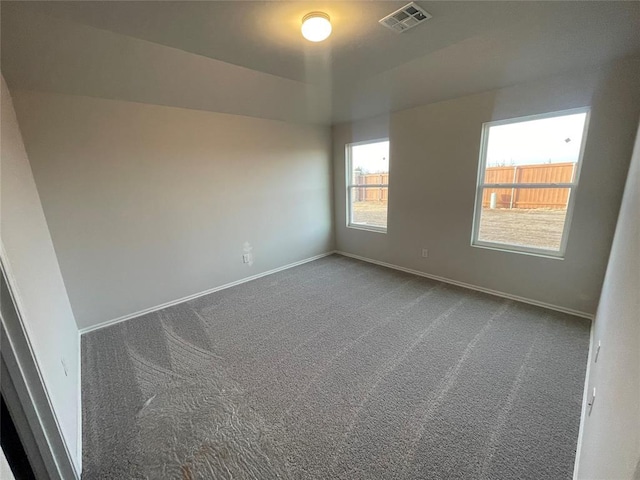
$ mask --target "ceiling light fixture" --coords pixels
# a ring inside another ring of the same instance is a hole
[[[319,42],[328,38],[332,31],[332,28],[329,16],[325,13],[321,12],[311,12],[303,17],[301,30],[304,37],[308,40],[314,42]]]

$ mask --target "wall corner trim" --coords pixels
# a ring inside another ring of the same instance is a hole
[[[25,388],[28,399],[22,398],[22,402],[27,400],[31,403],[41,432],[34,431],[34,435],[42,437],[50,455],[57,473],[61,478],[65,478],[65,472],[71,472],[75,480],[80,480],[81,473],[73,460],[73,456],[62,430],[58,416],[53,406],[52,400],[34,351],[29,330],[24,320],[24,310],[23,301],[19,292],[15,289],[16,281],[4,245],[0,239],[0,274],[4,276],[18,320],[20,332],[29,350],[23,354],[27,356],[21,360],[16,354],[16,363]],[[15,340],[11,336],[7,327],[1,319],[11,347],[16,353]],[[37,378],[27,375],[25,363],[31,363],[36,373]],[[44,414],[50,414],[53,421],[53,431],[47,428],[44,418]],[[43,412],[41,408],[37,408],[38,403],[49,412]],[[35,393],[39,387],[44,395]],[[81,450],[81,438],[77,440]],[[35,387],[33,382],[38,382]]]
[[[591,368],[593,361],[593,351],[595,322],[592,322],[590,330],[589,349],[587,359],[587,367],[585,373],[585,377],[580,422],[576,450],[573,475],[573,480],[578,480],[579,467],[579,463],[582,447],[582,443],[584,435],[584,430],[587,419],[588,403],[588,396]]]
[[[78,335],[78,359],[77,363],[78,375],[78,385],[79,387],[77,391],[78,395],[77,429],[77,449],[76,454],[79,462],[80,478],[82,473],[83,447],[83,423],[82,425],[83,418],[82,395],[82,353],[81,334],[78,330],[77,337]]]

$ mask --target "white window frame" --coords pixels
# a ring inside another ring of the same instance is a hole
[[[570,109],[483,123],[482,128],[481,143],[474,212],[471,242],[471,246],[495,250],[533,255],[558,259],[564,259],[575,203],[575,195],[579,180],[590,117],[590,107],[582,107],[580,108]],[[586,113],[579,154],[572,182],[568,183],[498,183],[488,184],[484,183],[489,132],[491,127],[570,115]],[[560,247],[559,251],[496,242],[482,241],[478,239],[482,209],[483,192],[487,188],[568,188],[570,191]]]
[[[380,184],[358,185],[352,183],[352,148],[356,146],[364,145],[383,142],[389,142],[389,138],[379,138],[365,141],[349,143],[345,145],[346,191],[346,226],[349,228],[387,234],[388,227],[383,227],[371,225],[365,225],[352,222],[352,197],[351,193],[353,188],[389,188],[389,183],[385,184]],[[387,204],[387,226],[388,226],[388,202]],[[387,203],[389,200],[389,193],[387,193]]]

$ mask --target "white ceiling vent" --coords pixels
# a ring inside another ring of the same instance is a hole
[[[414,27],[433,17],[430,14],[413,2],[412,2],[379,20],[379,23],[386,27],[399,33],[401,33]]]

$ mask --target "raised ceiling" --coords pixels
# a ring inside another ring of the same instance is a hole
[[[2,2],[2,71],[11,87],[94,96],[240,114],[298,122],[329,123],[351,120],[605,63],[623,56],[640,55],[640,2],[419,2],[434,18],[401,35],[378,25],[379,19],[408,2],[214,1],[210,2],[134,1],[122,2],[94,1],[90,2]],[[303,14],[319,9],[330,14],[334,31],[329,40],[315,45],[301,38],[299,27]]]

